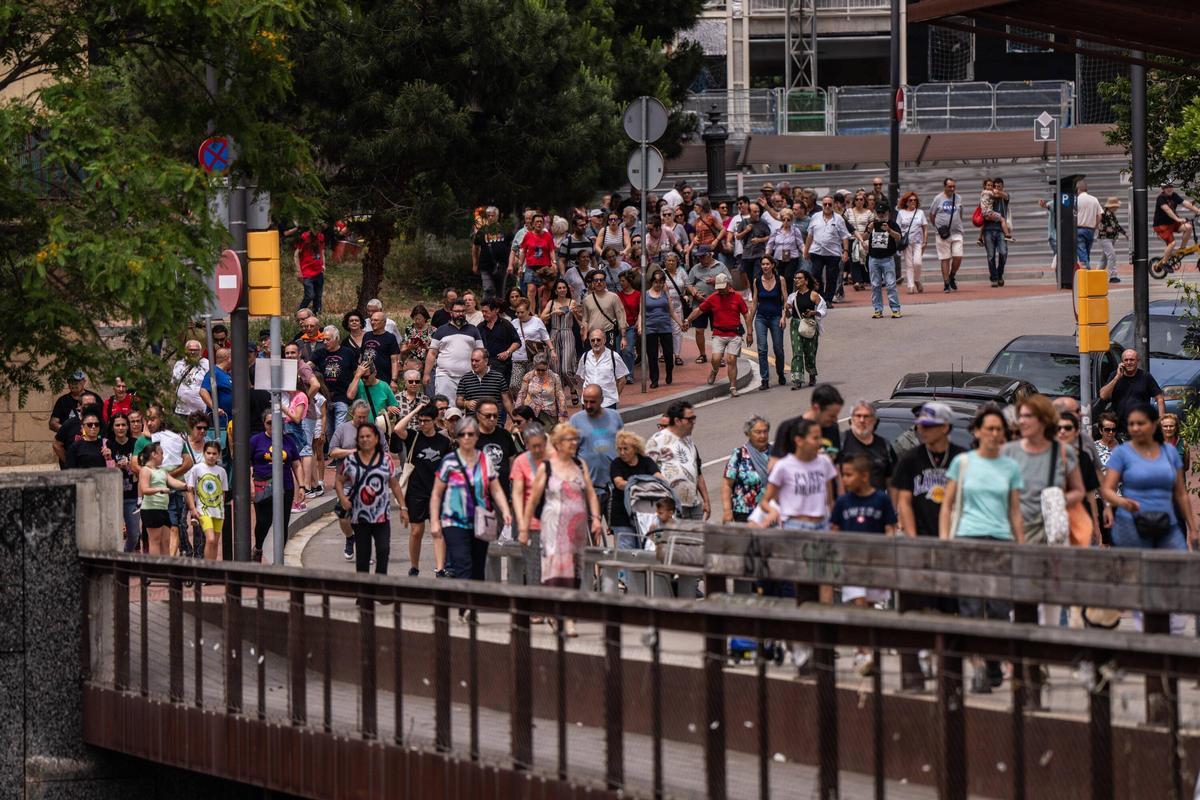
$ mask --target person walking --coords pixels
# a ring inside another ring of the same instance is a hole
[[[769,390],[768,341],[773,349],[778,385],[785,385],[785,361],[783,340],[785,299],[788,295],[789,280],[779,275],[773,258],[765,255],[761,260],[761,270],[751,282],[749,320],[757,340],[757,349],[761,391]]]
[[[817,291],[816,282],[810,273],[802,271],[797,273],[795,289],[788,297],[784,313],[785,321],[790,320],[790,332],[792,348],[792,360],[791,365],[792,379],[791,390],[796,391],[804,386],[804,376],[807,371],[809,386],[815,386],[818,372],[815,360],[821,333],[821,321],[827,313],[826,299]]]
[[[262,415],[264,430],[250,438],[250,459],[252,471],[252,494],[255,514],[254,541],[251,557],[252,561],[261,562],[265,540],[273,525],[273,493],[280,490],[284,492],[284,512],[281,530],[274,531],[286,543],[295,492],[295,482],[291,465],[299,459],[298,449],[293,439],[285,433],[283,441],[278,443],[272,441],[271,408],[266,408]],[[284,483],[282,487],[273,485],[272,472],[273,460],[276,456],[283,458],[283,475]]]
[[[581,576],[579,556],[590,541],[597,541],[601,531],[601,517],[599,503],[586,465],[577,455],[580,433],[571,424],[559,424],[550,434],[551,451],[538,468],[521,524],[520,542],[528,545],[530,527],[534,512],[544,500],[540,513],[541,529],[541,573],[543,585],[574,589],[579,588]],[[566,620],[565,635],[575,636],[573,621]]]
[[[842,216],[834,212],[833,196],[827,195],[821,200],[822,214],[812,218],[806,237],[803,258],[812,264],[812,274],[816,279],[822,297],[826,304],[831,304],[837,292],[841,267],[849,259],[850,233]]]
[[[795,273],[801,264],[801,256],[804,249],[805,236],[795,224],[795,215],[791,208],[785,208],[780,213],[781,226],[771,234],[766,244],[766,256],[771,256],[778,268],[779,274],[789,284],[793,281]]]
[[[898,293],[896,287],[895,258],[902,235],[899,229],[890,217],[890,210],[886,204],[876,207],[874,220],[870,222],[863,236],[866,240],[868,268],[871,287],[872,304],[874,309],[872,317],[877,319],[883,316],[883,289],[885,285],[892,318],[902,317]]]
[[[489,468],[487,458],[476,447],[479,431],[478,423],[472,416],[458,419],[454,430],[457,448],[443,458],[436,475],[430,501],[431,514],[430,529],[435,538],[440,535],[444,538],[447,554],[447,571],[449,576],[458,579],[482,581],[484,577],[488,545],[497,535],[497,531],[488,529],[478,522],[478,508],[493,512],[499,508],[505,525],[513,524],[510,508],[497,473]]]
[[[666,287],[666,275],[663,269],[654,269],[650,277],[650,283],[644,299],[644,314],[637,319],[636,332],[645,334],[647,352],[644,356],[649,372],[650,388],[657,388],[659,384],[659,358],[660,348],[663,355],[666,385],[672,385],[677,353],[674,348],[673,331],[680,327],[682,321]]]
[[[743,426],[746,442],[734,449],[726,464],[722,486],[723,522],[746,522],[758,503],[761,494],[767,485],[770,448],[770,422],[755,413]]]
[[[924,253],[928,243],[928,221],[924,212],[920,207],[920,199],[916,193],[911,191],[905,193],[900,199],[897,216],[897,225],[903,232],[901,244],[906,244],[901,250],[901,261],[908,294],[924,292],[921,280],[921,272]]]
[[[600,496],[602,507],[607,507],[607,497],[609,489],[609,469],[616,454],[616,438],[624,423],[618,411],[603,406],[604,393],[600,386],[589,384],[584,387],[582,398],[582,409],[571,416],[569,422],[581,435],[579,451],[581,457],[587,465],[596,491]]]
[[[837,464],[843,464],[860,455],[866,456],[871,462],[871,484],[877,489],[886,489],[893,473],[896,462],[896,455],[890,444],[882,437],[874,433],[879,421],[874,404],[861,398],[851,406],[850,429],[843,434]]]
[[[1098,199],[1088,192],[1086,181],[1079,179],[1076,184],[1077,193],[1076,200],[1076,260],[1086,268],[1090,267],[1090,257],[1097,229],[1100,223],[1103,211]]]
[[[548,448],[548,432],[539,422],[534,421],[527,424],[521,432],[525,450],[514,458],[511,472],[512,490],[511,494],[513,515],[518,524],[518,540],[523,544],[529,543],[530,538],[541,530],[541,519],[535,507],[532,512],[528,511],[536,474],[540,465],[545,461]],[[523,527],[528,514],[528,527]],[[523,531],[526,538],[520,538]]]
[[[376,574],[388,574],[391,530],[389,515],[389,489],[400,508],[402,522],[407,523],[408,512],[399,483],[399,476],[393,473],[391,458],[376,426],[371,423],[357,425],[356,450],[345,461],[337,476],[335,489],[339,504],[348,515],[355,539],[356,572],[365,573],[369,571],[373,543],[375,555]]]
[[[643,542],[625,505],[625,491],[630,479],[637,476],[664,478],[656,463],[645,454],[646,442],[634,432],[622,430],[616,434],[616,447],[617,457],[612,460],[609,471],[613,491],[609,508],[609,521],[617,549],[641,549]]]
[[[860,189],[854,195],[850,205],[845,212],[847,227],[851,235],[850,259],[845,266],[854,289],[860,292],[869,280],[868,267],[868,253],[869,243],[868,230],[874,221],[874,214],[872,209],[868,207],[868,197],[864,191]]]
[[[692,311],[685,315],[685,323],[694,322],[695,340],[699,354],[694,363],[706,363],[708,359],[705,343],[704,331],[710,327],[710,316],[703,312],[697,313],[699,306],[717,291],[717,279],[723,275],[727,281],[731,281],[732,277],[727,267],[715,259],[711,250],[707,245],[696,246],[694,253],[700,261],[688,273],[685,289],[691,299]]]
[[[546,354],[540,353],[532,358],[533,369],[525,374],[515,402],[517,406],[528,406],[534,413],[536,418],[543,426],[550,427],[560,422],[567,422],[568,412],[565,394],[559,376],[550,371]]]
[[[320,315],[323,307],[323,297],[325,262],[324,246],[326,241],[322,232],[304,231],[299,237],[295,246],[293,255],[296,277],[303,284],[303,295],[298,308],[310,308],[315,315]]]
[[[409,577],[417,577],[419,573],[421,547],[426,527],[431,516],[431,498],[437,470],[445,457],[454,449],[451,441],[437,427],[439,413],[437,407],[431,403],[411,412],[399,421],[393,431],[404,444],[406,451],[405,463],[412,466],[406,485],[401,487],[404,493],[404,502],[410,527],[408,549],[410,561]],[[434,577],[445,577],[446,551],[445,543],[440,533],[434,534],[431,528],[435,568]],[[414,414],[417,425],[415,430],[409,425]]]
[[[679,500],[678,516],[684,519],[700,520],[710,518],[711,506],[708,491],[702,471],[702,464],[698,450],[692,437],[697,417],[694,407],[688,401],[674,401],[668,407],[666,413],[667,425],[650,437],[646,445],[647,455],[658,464],[662,473]]]
[[[988,179],[981,197],[984,221],[981,230],[980,236],[985,249],[991,286],[995,287],[1004,286],[1004,274],[1008,253],[1008,244],[1012,239],[1007,220],[1010,197],[1004,189],[1003,179]],[[983,208],[983,199],[985,195],[990,197],[990,206]]]
[[[1108,512],[1107,506],[1099,499],[1100,481],[1095,463],[1087,448],[1083,446],[1079,418],[1075,413],[1061,410],[1057,426],[1057,440],[1061,447],[1073,449],[1077,456],[1084,489],[1084,494],[1081,503],[1091,522],[1091,526],[1086,541],[1086,546],[1099,546],[1101,542],[1102,518],[1101,508]],[[1071,544],[1079,544],[1076,531],[1072,529]],[[1111,519],[1107,526],[1111,527]]]
[[[581,340],[579,325],[582,315],[582,309],[572,297],[570,285],[564,280],[559,278],[551,285],[551,298],[542,310],[541,319],[548,328],[550,335],[550,369],[560,377],[565,388],[570,390],[572,405],[578,405],[580,387],[576,371]]]
[[[749,309],[740,293],[733,291],[728,272],[716,274],[714,282],[715,291],[702,301],[683,321],[684,331],[695,320],[702,317],[710,321],[713,332],[712,341],[712,352],[707,383],[711,386],[715,381],[722,363],[726,366],[731,396],[737,397],[738,360],[744,342],[752,345],[753,335],[750,329]],[[698,342],[702,343],[702,330]]]
[[[962,203],[956,193],[956,181],[948,176],[943,182],[943,191],[933,198],[931,209],[931,224],[936,234],[935,247],[940,263],[943,280],[943,291],[947,293],[958,290],[956,276],[962,262],[964,233],[962,215]]]
[[[1084,490],[1078,456],[1073,448],[1061,447],[1057,439],[1058,413],[1049,399],[1039,394],[1033,394],[1023,399],[1017,406],[1017,423],[1021,440],[1007,443],[1002,449],[1002,454],[1016,462],[1021,470],[1023,487],[1021,495],[1021,505],[1025,543],[1034,544],[1047,544],[1042,509],[1042,491],[1049,487],[1056,487],[1064,491],[1067,508],[1082,501]],[[1055,625],[1059,617],[1052,615]]]
[[[1128,235],[1116,216],[1121,201],[1115,196],[1110,196],[1105,201],[1098,228],[1096,232],[1101,245],[1102,259],[1102,268],[1108,271],[1109,283],[1120,283],[1121,279],[1118,274],[1118,260],[1116,248],[1116,241],[1120,236],[1124,236],[1128,242]]]
[[[939,539],[962,539],[1022,544],[1025,539],[1021,508],[1021,494],[1024,487],[1020,465],[1000,452],[1007,436],[1007,424],[1003,413],[997,406],[986,405],[977,413],[971,424],[971,431],[977,442],[976,450],[959,454],[951,462],[938,521]],[[1009,620],[1012,605],[1005,601],[959,598],[959,614],[964,617]],[[971,684],[971,692],[988,693],[1003,682],[1003,673],[999,660],[986,662],[985,669],[976,669]]]
[[[575,372],[584,386],[596,386],[603,392],[603,407],[613,409],[617,407],[629,373],[623,361],[614,350],[606,346],[606,336],[603,330],[596,328],[589,333],[588,342],[590,349],[581,356]]]
[[[790,449],[770,469],[765,490],[760,496],[758,506],[763,515],[762,525],[769,527],[779,524],[786,529],[815,531],[826,529],[836,493],[837,470],[832,460],[822,452],[822,428],[816,421],[800,417],[787,422],[785,435]]]
[[[172,490],[183,492],[188,490],[186,483],[171,476],[168,470],[163,467],[163,452],[160,443],[152,442],[144,447],[138,456],[139,463],[138,488],[141,499],[141,521],[148,538],[148,554],[153,555],[169,555],[171,522],[168,512],[169,497]]]

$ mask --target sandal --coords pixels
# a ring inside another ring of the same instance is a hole
[[[674,361],[675,366],[683,366],[684,364],[683,359],[679,356],[675,356]]]
[[[708,360],[706,354],[701,354],[695,359],[694,363],[699,364],[707,363]]]

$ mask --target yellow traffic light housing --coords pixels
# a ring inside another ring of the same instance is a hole
[[[248,313],[253,316],[280,316],[282,307],[281,295],[279,233],[275,230],[250,232],[247,235],[247,256],[248,260],[247,283]]]

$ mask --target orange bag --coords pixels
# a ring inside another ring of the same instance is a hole
[[[1084,503],[1080,502],[1072,506],[1068,506],[1067,511],[1070,529],[1070,546],[1090,547],[1093,540],[1093,520]]]

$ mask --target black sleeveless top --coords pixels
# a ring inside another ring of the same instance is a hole
[[[808,311],[812,311],[816,310],[816,305],[811,298],[811,292],[807,291],[797,291],[792,304],[795,315],[799,316]]]

